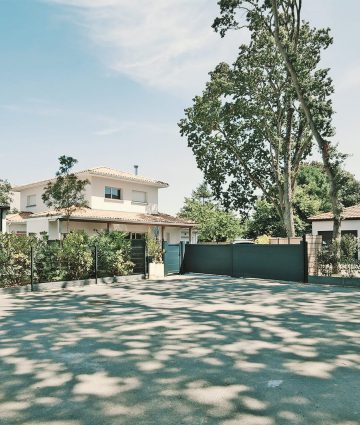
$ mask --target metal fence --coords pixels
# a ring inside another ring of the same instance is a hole
[[[186,245],[183,268],[184,272],[202,273],[207,274],[227,275],[237,277],[250,277],[302,282],[307,282],[308,271],[307,242],[302,243],[289,245],[280,244],[276,245],[244,244],[212,245]]]
[[[322,235],[306,235],[305,241],[307,242],[308,272],[309,275],[315,275],[315,276],[319,274],[318,254],[322,248],[323,244]],[[304,238],[300,237],[284,238],[271,237],[269,240],[269,245],[292,245],[301,244]]]
[[[64,255],[59,245],[52,243],[55,249],[50,249],[44,252],[40,249],[36,249],[32,247],[25,251],[6,256],[7,260],[2,259],[0,266],[0,286],[15,286],[29,284],[33,287],[35,283],[93,279],[114,276],[109,273],[109,268],[107,263],[106,252],[102,252],[97,246],[87,249],[83,249],[79,255],[75,252],[68,256]],[[146,245],[145,240],[131,240],[130,260],[133,265],[131,274],[146,274]]]

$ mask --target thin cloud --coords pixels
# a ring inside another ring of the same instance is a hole
[[[211,27],[214,18],[218,12],[216,3],[211,0],[64,0],[46,0],[52,4],[66,6],[77,23],[91,40],[100,57],[111,70],[122,74],[144,85],[176,93],[196,94],[208,78],[208,72],[220,61],[231,61],[235,58],[240,39],[237,33],[220,40],[219,35],[214,33]]]

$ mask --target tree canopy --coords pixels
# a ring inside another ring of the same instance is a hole
[[[299,171],[294,199],[294,216],[297,236],[311,232],[311,223],[307,220],[309,216],[314,215],[331,210],[331,202],[329,196],[330,186],[322,163],[316,162],[302,164]],[[260,235],[264,234],[281,237],[286,236],[286,232],[283,226],[275,208],[268,202],[264,198],[259,198],[256,203],[253,215],[247,223],[245,236],[255,238]],[[360,181],[355,178],[353,174],[343,169],[341,172],[343,183],[341,193],[341,201],[344,207],[352,206],[360,203]]]
[[[225,207],[230,207],[246,213],[253,207],[260,190],[265,200],[274,205],[288,235],[292,236],[295,232],[293,208],[297,173],[301,164],[311,152],[313,144],[313,132],[305,110],[300,100],[288,67],[278,46],[272,30],[267,27],[273,25],[273,16],[270,2],[257,0],[224,0],[219,2],[222,15],[215,20],[214,27],[224,35],[228,29],[241,26],[239,15],[243,12],[243,21],[250,30],[251,42],[240,46],[238,57],[234,65],[220,64],[210,74],[210,80],[201,96],[196,96],[192,107],[185,110],[185,118],[179,122],[181,134],[187,137],[189,147],[193,150],[198,165],[215,194]],[[329,30],[312,28],[309,23],[290,16],[287,6],[296,4],[295,0],[279,1],[279,8],[286,7],[281,15],[282,41],[296,57],[296,70],[301,76],[301,82],[311,102],[311,112],[317,128],[323,138],[333,136],[331,95],[333,91],[333,86],[327,70],[319,67],[322,51],[332,43]],[[290,19],[288,25],[295,30],[291,32],[284,21],[285,15]]]
[[[42,199],[48,207],[52,207],[57,211],[63,212],[67,220],[68,225],[69,227],[69,219],[76,208],[83,207],[87,207],[87,203],[84,194],[85,188],[89,181],[79,179],[72,171],[73,168],[78,161],[74,158],[63,155],[64,156],[59,157],[59,169],[56,173],[56,180],[48,182],[42,195]]]
[[[240,219],[232,212],[225,211],[214,199],[213,195],[206,184],[202,183],[198,188],[194,190],[191,197],[185,199],[184,204],[179,213],[179,217],[189,219],[194,221],[198,224],[199,242],[230,242],[243,233],[243,231]]]
[[[6,180],[0,179],[0,206],[5,206],[10,204],[12,198],[11,197],[11,184]]]

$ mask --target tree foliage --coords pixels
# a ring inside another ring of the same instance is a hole
[[[274,205],[289,236],[294,235],[293,202],[297,174],[301,163],[312,151],[312,135],[303,110],[299,102],[288,71],[274,41],[265,28],[259,26],[251,34],[251,42],[247,45],[241,45],[238,57],[234,65],[220,64],[210,74],[210,80],[201,96],[196,96],[192,107],[185,110],[185,118],[179,122],[181,134],[186,137],[200,169],[204,172],[205,178],[222,204],[246,212],[252,208],[260,190],[264,199]],[[313,73],[311,84],[307,87],[315,98],[327,99],[317,103],[318,118],[323,120],[323,127],[326,134],[332,134],[331,122],[328,118],[332,111],[330,102],[326,97],[333,90],[326,70],[315,71],[320,58],[314,54],[314,46],[318,47],[317,40],[322,37],[305,23],[297,33],[297,55],[305,73]]]
[[[324,170],[324,166],[320,162],[302,163],[297,177],[296,188],[294,198],[294,217],[297,236],[311,232],[311,223],[307,220],[310,216],[331,210],[331,201],[329,196],[330,188],[329,181]],[[279,237],[287,236],[285,230],[275,208],[268,202],[262,198],[257,201],[255,206],[253,215],[247,224],[247,237],[256,237],[263,234]],[[360,204],[360,182],[354,177],[355,176],[342,168],[341,174],[343,183],[340,194],[342,204],[346,207]]]
[[[73,167],[78,161],[74,158],[63,155],[64,156],[59,157],[59,169],[57,172],[55,181],[48,182],[42,195],[42,199],[47,206],[55,209],[56,211],[63,212],[69,227],[69,221],[72,214],[77,208],[87,207],[88,205],[84,195],[85,188],[89,181],[80,179],[72,172]]]
[[[255,36],[258,31],[266,31],[268,35],[274,42],[277,50],[280,54],[290,77],[291,83],[306,119],[308,125],[320,151],[327,176],[329,180],[331,205],[333,216],[333,237],[335,241],[336,257],[340,261],[340,228],[343,207],[340,194],[342,183],[342,175],[341,171],[345,156],[338,151],[337,146],[331,142],[331,138],[334,134],[332,123],[333,110],[331,96],[334,90],[328,70],[319,67],[322,52],[332,44],[329,28],[321,29],[312,28],[301,16],[302,0],[219,0],[220,16],[215,19],[213,26],[223,37],[229,29],[240,28],[244,25],[250,30],[251,37]],[[308,31],[305,41],[310,54],[304,59],[299,53],[299,48],[302,40],[301,33],[305,27]]]
[[[207,185],[203,183],[193,192],[191,197],[185,198],[184,205],[179,213],[180,217],[195,221],[198,225],[198,237],[200,242],[223,242],[232,241],[243,233],[243,231],[240,219],[232,212],[226,211],[215,201],[213,196]]]
[[[98,276],[114,276],[127,275],[132,272],[134,265],[131,261],[131,243],[128,238],[128,234],[124,232],[114,231],[110,232],[106,231],[99,232],[90,239],[90,244],[94,249],[96,245],[98,249]]]
[[[6,180],[0,179],[0,206],[6,206],[10,204],[12,198],[11,195],[11,184]]]

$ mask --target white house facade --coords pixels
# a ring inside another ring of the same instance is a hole
[[[89,207],[77,209],[73,212],[68,222],[63,212],[48,209],[41,198],[48,180],[16,186],[12,190],[19,193],[18,199],[18,205],[14,205],[20,212],[16,214],[7,214],[6,219],[6,231],[21,234],[40,234],[45,231],[51,240],[59,240],[70,230],[83,230],[92,235],[101,230],[119,230],[129,233],[129,237],[133,239],[143,238],[150,229],[162,240],[172,243],[179,243],[187,234],[187,241],[196,242],[195,223],[159,212],[158,203],[158,190],[169,187],[167,183],[134,174],[124,172],[108,167],[97,167],[75,173],[79,179],[87,179],[89,183],[85,190],[85,198]]]

